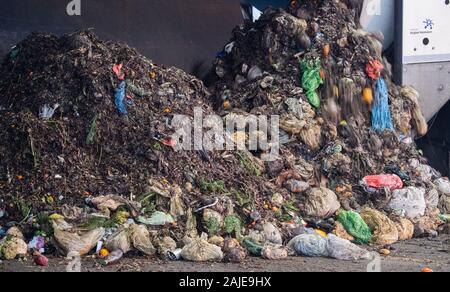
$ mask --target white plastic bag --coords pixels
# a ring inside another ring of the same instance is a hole
[[[329,256],[327,239],[317,234],[303,234],[296,237],[288,244],[289,246],[293,244],[295,250],[297,254],[304,256],[311,257],[327,257]]]
[[[56,104],[52,107],[47,104],[45,104],[39,111],[39,117],[42,119],[48,119],[52,118],[56,110],[59,106],[59,104]]]
[[[280,245],[282,244],[282,237],[278,229],[271,223],[268,223],[268,222],[263,225],[263,231],[266,241],[273,244]]]
[[[404,214],[407,218],[412,219],[424,216],[426,207],[425,194],[425,190],[421,188],[411,187],[403,189],[394,191],[392,198],[389,204],[389,208],[395,211],[399,211],[404,212]]]
[[[338,237],[333,234],[329,234],[327,237],[327,243],[329,256],[336,259],[341,260],[353,261],[354,260],[363,260],[363,259],[367,260],[371,259],[371,255],[368,251],[363,249],[347,240]]]
[[[448,179],[442,178],[438,178],[434,183],[438,190],[442,195],[445,195],[450,196],[450,182]]]

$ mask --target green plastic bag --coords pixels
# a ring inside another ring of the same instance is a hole
[[[244,239],[242,243],[252,256],[261,256],[262,251],[263,247],[260,245],[256,243],[255,243],[249,239]]]
[[[10,52],[10,56],[11,60],[15,61],[17,58],[20,52],[20,48],[16,46],[16,47],[13,48]]]
[[[321,67],[319,59],[309,60],[304,60],[300,61],[300,65],[302,73],[302,81],[301,79],[303,89],[306,91],[307,98],[310,104],[315,108],[319,108],[321,103],[320,98],[317,92],[317,90],[323,83],[320,73]]]
[[[230,234],[235,234],[237,239],[239,239],[242,237],[241,232],[241,220],[235,215],[230,215],[226,217],[225,217],[224,221],[225,233]]]
[[[343,225],[347,232],[355,238],[354,242],[360,244],[366,244],[370,242],[372,235],[372,233],[370,229],[359,214],[353,211],[341,211],[338,216],[338,221]]]

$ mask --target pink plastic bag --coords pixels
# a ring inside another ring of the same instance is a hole
[[[122,81],[125,80],[125,74],[122,73],[123,64],[116,64],[114,65],[113,66],[113,71],[116,75],[118,79],[118,80]]]
[[[379,175],[367,176],[363,178],[363,182],[365,186],[377,189],[382,188],[389,188],[392,192],[392,190],[401,189],[403,188],[403,183],[401,179],[401,178],[396,175],[392,174],[387,174],[383,175]]]

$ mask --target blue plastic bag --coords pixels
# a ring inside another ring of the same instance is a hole
[[[125,102],[125,96],[126,82],[124,81],[122,81],[119,85],[117,89],[115,91],[115,104],[119,112],[119,114],[124,115],[126,115],[127,114]]]
[[[377,132],[382,132],[386,130],[392,130],[394,129],[390,110],[389,106],[388,93],[388,89],[385,81],[382,77],[376,81],[376,85],[374,105],[372,109],[372,128]]]

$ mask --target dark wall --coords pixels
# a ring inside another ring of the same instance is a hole
[[[450,150],[450,103],[449,101],[429,123],[429,131],[427,135],[417,141],[418,146],[422,149],[425,155],[433,167],[438,170],[445,176],[449,176],[450,174],[449,164],[450,160],[449,154]]]
[[[239,0],[81,0],[82,16],[67,16],[66,7],[70,0],[0,0],[0,51],[3,55],[15,44],[32,31],[50,32],[60,34],[70,32],[78,29],[93,28],[98,35],[103,38],[122,41],[137,49],[157,63],[168,65],[174,65],[190,71],[194,64],[200,61],[210,62],[230,37],[233,27],[242,22]]]

